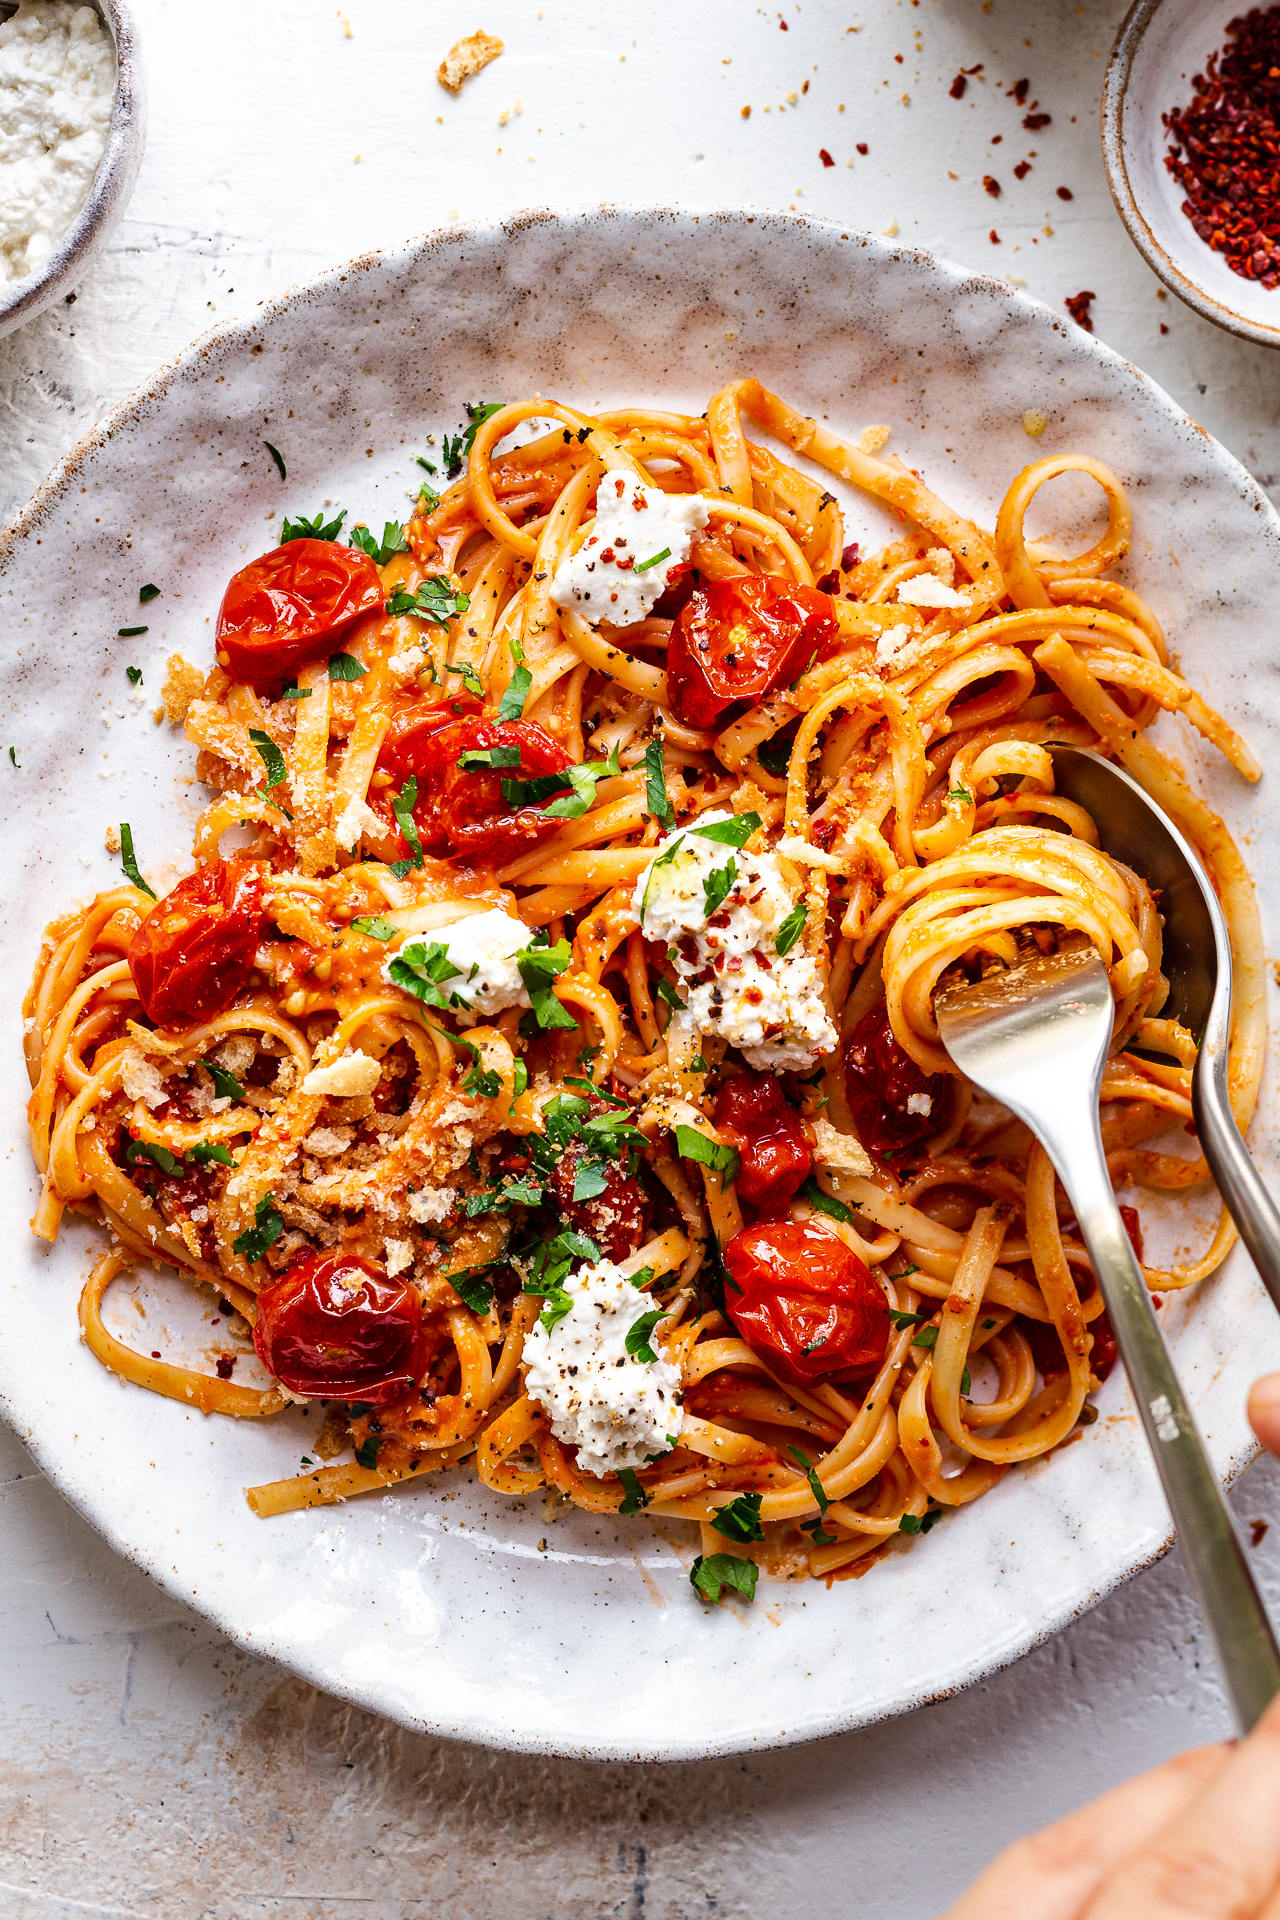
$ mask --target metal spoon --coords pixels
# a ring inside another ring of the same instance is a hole
[[[1106,971],[1092,946],[1083,944],[935,994],[934,1010],[943,1042],[957,1067],[1021,1118],[1040,1139],[1072,1203],[1104,1300],[1238,1723],[1247,1732],[1280,1689],[1280,1653],[1224,1500],[1164,1344],[1144,1278],[1119,1212],[1106,1166],[1099,1123],[1099,1092],[1114,1025],[1114,1001]]]
[[[1273,1301],[1280,1309],[1280,1215],[1246,1149],[1231,1108],[1228,1087],[1228,1050],[1232,989],[1232,958],[1227,925],[1215,892],[1189,842],[1128,773],[1091,752],[1060,745],[1052,747],[1057,791],[1083,806],[1095,821],[1103,849],[1143,876],[1158,893],[1164,924],[1164,971],[1171,989],[1162,1014],[1177,1018],[1192,1034],[1204,1030],[1192,1082],[1193,1112],[1202,1149],[1221,1196]]]

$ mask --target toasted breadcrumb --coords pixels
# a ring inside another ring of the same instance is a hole
[[[464,82],[497,58],[504,51],[504,42],[480,29],[472,34],[455,43],[437,69],[437,77],[441,85],[453,92],[459,92]]]
[[[105,833],[104,842],[107,851],[114,854],[121,852],[121,842],[118,827],[113,824],[107,826]]]
[[[891,429],[884,425],[875,425],[864,428],[859,439],[859,450],[866,455],[875,455],[891,436]]]
[[[185,721],[191,703],[200,694],[204,681],[204,675],[180,654],[172,654],[166,664],[166,675],[162,688],[162,696],[165,714],[170,724],[175,725]]]

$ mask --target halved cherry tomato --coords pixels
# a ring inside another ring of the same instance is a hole
[[[307,1396],[385,1406],[401,1398],[418,1383],[428,1363],[421,1298],[412,1285],[390,1278],[374,1264],[349,1254],[307,1255],[259,1294],[254,1338],[257,1351],[267,1369],[293,1392]]]
[[[801,1386],[820,1379],[841,1380],[880,1363],[889,1337],[889,1313],[883,1290],[871,1279],[868,1269],[832,1228],[821,1222],[780,1221],[743,1228],[728,1242],[723,1255],[729,1277],[724,1290],[729,1313],[742,1337],[782,1378]]]
[[[212,1018],[228,1009],[246,984],[259,943],[263,916],[264,866],[260,863],[231,859],[211,863],[183,880],[151,909],[132,940],[126,959],[147,1017],[158,1027],[175,1027]]]
[[[554,833],[561,822],[546,818],[543,809],[555,795],[550,793],[538,804],[513,809],[502,795],[502,781],[557,774],[573,763],[569,754],[539,726],[525,721],[498,722],[476,716],[457,718],[449,705],[419,703],[404,710],[389,726],[377,766],[391,775],[399,791],[411,775],[418,781],[413,816],[424,850],[500,863],[528,850]],[[458,764],[463,753],[518,748],[520,764],[495,768],[463,768]],[[398,840],[404,855],[410,851],[398,834],[387,789],[373,789],[370,802],[386,822],[388,835]]]
[[[849,1104],[861,1143],[872,1153],[888,1154],[914,1144],[939,1130],[948,1076],[927,1076],[898,1043],[892,1032],[885,1003],[880,1001],[859,1023],[846,1048],[846,1081]]]
[[[812,1157],[801,1121],[785,1099],[775,1077],[742,1075],[728,1080],[717,1095],[713,1116],[718,1131],[740,1154],[740,1166],[736,1178],[737,1194],[752,1204],[763,1219],[783,1218],[794,1196],[811,1171]]]
[[[799,585],[781,586],[770,576],[745,574],[702,584],[690,594],[671,631],[667,660],[670,707],[677,718],[690,727],[711,728],[728,706],[740,701],[759,699],[775,687],[795,680],[839,632],[829,597]]]
[[[337,651],[345,634],[359,618],[382,607],[385,589],[370,556],[330,541],[305,538],[294,540],[258,558],[233,576],[225,591],[218,618],[216,651],[235,680],[261,690],[280,683],[304,664]]]

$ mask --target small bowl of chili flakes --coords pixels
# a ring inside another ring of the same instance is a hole
[[[1280,346],[1280,3],[1243,12],[1237,0],[1137,0],[1120,28],[1106,73],[1102,104],[1102,152],[1113,197],[1131,238],[1161,280],[1194,310],[1229,331],[1267,346]]]

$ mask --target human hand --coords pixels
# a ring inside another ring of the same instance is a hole
[[[1273,1454],[1280,1455],[1280,1373],[1267,1376],[1256,1382],[1251,1392],[1248,1404],[1249,1420],[1260,1442]]]
[[[1121,1786],[1054,1825],[1011,1846],[973,1884],[943,1920],[1280,1920],[1280,1702],[1277,1698],[1247,1740],[1193,1750]],[[1277,1380],[1276,1417],[1280,1421],[1280,1384]]]

